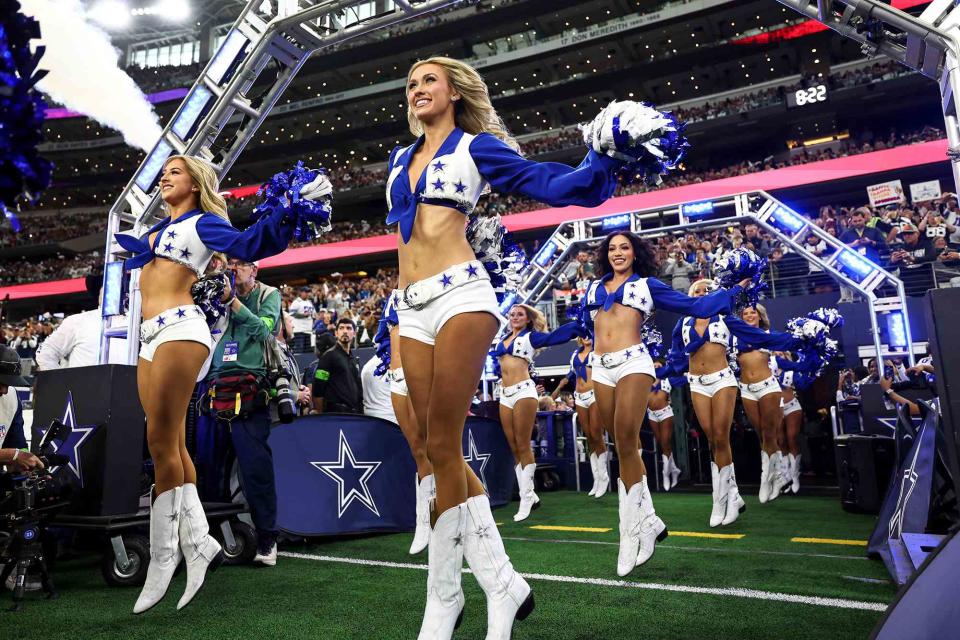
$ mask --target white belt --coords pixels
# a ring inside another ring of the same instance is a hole
[[[198,305],[185,305],[168,309],[154,317],[141,323],[140,328],[140,342],[145,344],[150,342],[165,328],[190,320],[201,318],[206,322],[203,310]]]
[[[591,354],[593,365],[600,364],[603,368],[611,369],[619,366],[629,360],[638,356],[647,354],[647,349],[645,345],[641,343],[629,347],[619,351],[600,354],[595,353]]]
[[[689,382],[698,384],[704,386],[709,386],[729,377],[731,380],[734,376],[732,371],[729,367],[727,368],[710,374],[698,375],[688,373],[687,376]]]
[[[449,267],[440,273],[425,279],[410,284],[398,292],[397,308],[418,310],[422,309],[431,301],[461,286],[473,281],[489,280],[489,275],[480,261],[474,260]]]
[[[526,380],[516,384],[501,388],[501,395],[505,397],[512,397],[518,394],[528,387],[532,387],[535,386],[533,380]]]
[[[775,384],[775,380],[771,377],[764,380],[760,382],[754,383],[747,383],[744,385],[750,393],[756,393],[768,388],[773,384]]]

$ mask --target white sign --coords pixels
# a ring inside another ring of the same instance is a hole
[[[888,182],[867,186],[867,192],[870,205],[876,207],[894,204],[905,203],[904,189],[900,180],[893,180]]]
[[[910,185],[911,201],[915,203],[937,199],[941,197],[941,189],[939,180],[934,180]]]

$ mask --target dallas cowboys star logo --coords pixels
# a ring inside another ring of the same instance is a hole
[[[488,462],[492,454],[488,453],[481,454],[478,450],[473,435],[472,430],[468,429],[468,451],[464,458],[465,462],[472,468],[481,481],[486,491],[488,488],[484,472]]]
[[[439,281],[442,285],[445,288],[452,285],[452,278],[449,274],[444,273],[442,277]]]
[[[478,277],[478,270],[476,265],[471,263],[466,269],[466,273],[467,273],[469,278],[473,278]]]
[[[458,194],[461,193],[465,192],[465,191],[467,187],[462,183],[463,182],[458,180],[454,185],[455,189]]]
[[[632,351],[628,349],[629,350],[624,351],[624,354],[625,358],[630,358],[632,355]]]
[[[182,318],[186,316],[186,310],[182,309],[177,309],[176,314],[178,318]]]
[[[190,257],[191,253],[188,248],[184,248],[180,250],[180,253],[181,257],[189,259],[188,258]]]
[[[433,184],[434,189],[439,190],[443,190],[444,186],[445,183],[438,178]]]
[[[168,235],[169,239],[174,239],[178,236],[177,235],[175,231],[176,230],[170,229]]]
[[[352,451],[343,431],[339,432],[339,460],[329,462],[310,462],[310,464],[336,482],[338,486],[338,520],[355,500],[379,517],[380,515],[367,483],[383,462],[377,461],[358,461]],[[357,478],[357,470],[362,471]],[[346,490],[349,482],[350,488]]]
[[[174,247],[174,245],[173,244],[168,242],[163,246],[164,251],[168,252],[168,253],[173,251]]]
[[[643,297],[641,297],[640,302],[641,305],[644,306],[647,304],[647,299]]]
[[[433,166],[434,172],[438,172],[442,171],[445,167],[441,160],[437,160],[434,164]]]
[[[82,463],[79,451],[81,446],[92,433],[96,430],[98,425],[88,425],[78,426],[75,414],[75,410],[71,391],[67,391],[67,401],[61,421],[65,425],[71,428],[71,433],[55,452],[68,457],[67,467],[83,487]],[[50,471],[55,471],[58,467],[53,467]]]
[[[888,524],[888,538],[897,539],[901,537],[903,526],[903,521],[906,509],[911,496],[915,488],[919,475],[915,469],[921,448],[921,446],[915,446],[914,455],[908,468],[904,469],[901,480],[897,503],[893,513]]]
[[[166,321],[165,322],[165,318],[162,316],[158,316],[156,320],[157,325],[160,326],[164,326]]]

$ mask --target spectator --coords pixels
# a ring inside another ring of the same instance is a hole
[[[362,386],[358,358],[351,353],[356,331],[353,321],[347,318],[340,318],[337,322],[335,332],[337,343],[323,354],[318,361],[313,384],[314,409],[316,413],[334,412],[359,414],[363,412]]]
[[[663,268],[663,276],[668,279],[673,289],[677,291],[688,291],[691,281],[691,276],[696,277],[699,271],[698,267],[691,264],[686,260],[685,253],[681,250],[677,250],[672,257]]]
[[[21,404],[13,387],[28,387],[29,383],[21,377],[22,364],[19,357],[14,350],[6,346],[0,346],[0,464],[15,471],[25,471],[38,467],[43,468],[42,462],[34,455],[26,451],[27,447]]]
[[[311,291],[310,287],[305,286],[300,288],[298,297],[290,303],[289,312],[293,319],[293,342],[292,347],[295,353],[305,353],[310,351],[311,341],[316,310],[313,300],[310,299]]]
[[[876,264],[881,264],[881,254],[886,251],[886,244],[884,236],[878,229],[866,226],[867,220],[872,216],[868,208],[861,207],[853,211],[849,219],[850,227],[840,236],[839,240]]]

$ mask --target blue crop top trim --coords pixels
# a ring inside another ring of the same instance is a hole
[[[468,134],[458,127],[453,129],[424,169],[412,193],[410,187],[409,165],[415,153],[424,143],[424,135],[408,147],[394,149],[390,155],[386,189],[388,210],[387,225],[398,224],[403,243],[408,243],[412,234],[417,206],[420,202],[454,208],[465,214],[472,212],[480,195],[488,185],[499,192],[522,194],[551,206],[597,206],[612,196],[617,184],[617,174],[622,165],[620,161],[590,151],[576,169],[561,163],[532,161],[524,158],[500,139],[489,133]]]
[[[736,297],[742,290],[739,285],[726,289],[720,289],[706,296],[693,298],[676,291],[658,279],[650,277],[642,278],[638,274],[633,274],[613,292],[608,292],[604,285],[615,275],[611,273],[589,284],[584,303],[591,312],[600,310],[609,311],[616,303],[636,309],[646,314],[657,308],[692,316],[705,317],[720,313],[729,313],[732,309]]]
[[[508,345],[504,344],[510,334],[498,342],[496,346],[491,353],[495,359],[508,355],[526,360],[532,364],[535,350],[545,347],[562,344],[582,334],[582,328],[576,323],[570,322],[559,327],[553,331],[548,333],[532,331],[528,329],[521,331]]]
[[[575,379],[578,378],[584,382],[588,381],[587,374],[587,370],[590,366],[589,361],[590,361],[589,352],[586,359],[582,360],[578,357],[582,350],[578,348],[574,350],[571,356],[570,364],[571,372]]]
[[[285,219],[282,211],[263,217],[242,232],[238,230],[220,216],[197,209],[184,214],[172,221],[167,217],[138,238],[127,234],[115,234],[115,239],[122,248],[135,254],[123,263],[126,270],[143,267],[157,257],[165,258],[191,268],[198,276],[202,276],[214,251],[221,251],[232,257],[247,261],[253,261],[281,253],[292,239],[296,224]],[[149,246],[149,238],[156,231],[154,246]]]

